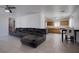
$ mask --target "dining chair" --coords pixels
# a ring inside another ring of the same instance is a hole
[[[67,28],[67,30],[65,34],[65,40],[69,41],[68,40],[74,41],[74,29],[72,28]]]

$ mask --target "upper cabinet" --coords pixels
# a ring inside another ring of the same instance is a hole
[[[64,26],[68,27],[69,25],[69,20],[64,18],[64,20],[63,18],[60,22],[60,26]]]

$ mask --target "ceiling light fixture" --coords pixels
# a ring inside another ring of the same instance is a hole
[[[7,9],[5,9],[5,12],[9,13],[10,11]]]

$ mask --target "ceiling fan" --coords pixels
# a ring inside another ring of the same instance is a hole
[[[5,9],[5,12],[9,12],[12,13],[12,9],[16,9],[16,7],[11,7],[10,5],[6,5],[3,7],[4,6],[0,6],[0,7]]]

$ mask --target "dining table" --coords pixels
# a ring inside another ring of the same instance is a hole
[[[62,28],[61,37],[62,35],[62,43],[64,39],[64,35],[67,30],[68,29]],[[78,33],[79,31],[79,29],[74,29],[74,42],[76,42],[77,31]]]

